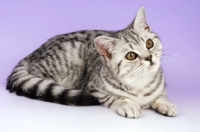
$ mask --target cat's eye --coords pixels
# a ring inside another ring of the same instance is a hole
[[[147,49],[151,49],[154,45],[154,42],[150,39],[149,38],[146,42],[146,47]]]
[[[137,54],[133,52],[130,52],[126,54],[126,59],[129,60],[133,60],[137,58]]]

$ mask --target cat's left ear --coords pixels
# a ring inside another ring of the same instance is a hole
[[[104,36],[100,36],[96,38],[95,37],[94,44],[95,42],[95,46],[98,51],[102,56],[104,59],[111,59],[112,56],[112,52],[116,44],[116,39],[109,37]]]
[[[145,8],[142,6],[138,11],[136,16],[132,24],[131,23],[132,28],[136,29],[137,30],[150,30],[150,28],[148,24],[146,19]]]

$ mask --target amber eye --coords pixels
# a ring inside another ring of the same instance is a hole
[[[149,49],[153,47],[154,45],[153,41],[150,39],[149,38],[146,42],[146,48]]]
[[[133,60],[137,58],[137,54],[133,52],[130,52],[126,54],[126,59],[131,60]]]

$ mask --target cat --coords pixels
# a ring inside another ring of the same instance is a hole
[[[16,92],[17,95],[22,95],[34,99],[63,104],[80,106],[97,105],[101,104],[116,111],[120,116],[131,118],[139,118],[142,109],[151,108],[161,114],[172,117],[176,116],[178,113],[177,107],[167,100],[165,89],[165,82],[160,63],[162,55],[162,46],[159,38],[150,28],[147,22],[144,7],[141,7],[138,11],[135,18],[132,23],[122,30],[116,31],[107,31],[95,30],[74,32],[56,36],[50,39],[35,51],[20,61],[7,79],[7,89],[11,92]]]

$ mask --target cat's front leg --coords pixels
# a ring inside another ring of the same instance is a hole
[[[151,107],[159,113],[163,115],[166,115],[172,117],[176,116],[178,114],[178,110],[176,106],[167,100],[166,97],[161,97],[157,99],[156,100]]]
[[[140,116],[141,110],[139,106],[135,103],[128,103],[124,102],[123,104],[122,102],[116,110],[119,115],[130,118],[138,118]]]
[[[112,105],[108,106],[105,103],[104,105],[114,110],[120,115],[124,117],[133,118],[138,118],[140,116],[141,110],[139,105],[131,100],[127,98],[123,97],[119,97],[113,101]]]

